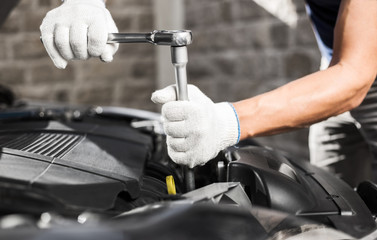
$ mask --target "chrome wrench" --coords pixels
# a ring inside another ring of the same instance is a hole
[[[187,80],[187,74],[186,67],[188,60],[187,45],[192,44],[192,32],[188,30],[155,30],[149,33],[110,33],[108,36],[108,43],[150,43],[156,45],[162,45],[171,46],[171,60],[175,70],[175,75],[177,90],[177,94],[178,100],[184,101],[188,101]],[[185,167],[184,170],[186,189],[187,191],[191,191],[195,189],[195,182],[194,173],[192,169]]]

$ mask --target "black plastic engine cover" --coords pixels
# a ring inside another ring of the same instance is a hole
[[[133,129],[126,124],[98,124],[94,122],[68,122],[64,123],[56,121],[25,121],[27,122],[5,123],[0,124],[0,200],[2,208],[28,209],[34,209],[31,203],[35,202],[41,209],[53,205],[52,209],[61,208],[86,209],[95,209],[104,210],[113,207],[115,199],[119,193],[124,191],[132,198],[137,198],[140,190],[140,183],[145,163],[150,156],[152,147],[152,141],[151,136],[145,135]],[[20,205],[14,204],[17,198],[29,201],[19,201]],[[37,204],[37,202],[44,202],[49,204]],[[30,203],[30,208],[24,203]]]
[[[250,198],[253,204],[309,218],[325,224],[331,225],[355,237],[361,237],[376,227],[376,225],[370,212],[362,200],[355,191],[341,180],[322,170],[305,162],[294,162],[289,160],[281,154],[263,147],[249,146],[251,147],[231,148],[230,152],[234,160],[229,163],[228,170],[228,177],[227,181],[234,182],[241,182],[246,192]]]

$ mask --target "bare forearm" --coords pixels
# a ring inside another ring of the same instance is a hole
[[[295,128],[304,127],[316,122],[349,110],[359,105],[366,94],[373,80],[367,75],[363,76],[345,66],[338,64],[324,71],[314,73],[292,82],[284,86],[270,92],[242,101],[234,103],[237,112],[239,117],[241,129],[241,139],[248,137],[263,136],[284,132]]]
[[[234,104],[240,121],[241,131],[241,138],[269,135],[308,125],[349,110],[359,105],[367,93],[377,74],[377,32],[377,22],[375,16],[377,9],[377,0],[344,0],[341,4],[337,22],[334,33],[334,53],[332,61],[332,65],[329,69],[306,76],[275,90]]]

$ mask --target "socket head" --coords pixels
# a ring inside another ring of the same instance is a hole
[[[166,45],[175,47],[186,46],[192,43],[192,32],[189,30],[156,30],[152,32],[152,42],[157,45]]]

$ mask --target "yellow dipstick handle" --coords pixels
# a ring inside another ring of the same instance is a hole
[[[167,189],[169,195],[176,195],[176,189],[174,179],[172,175],[170,175],[166,177],[166,181]]]

